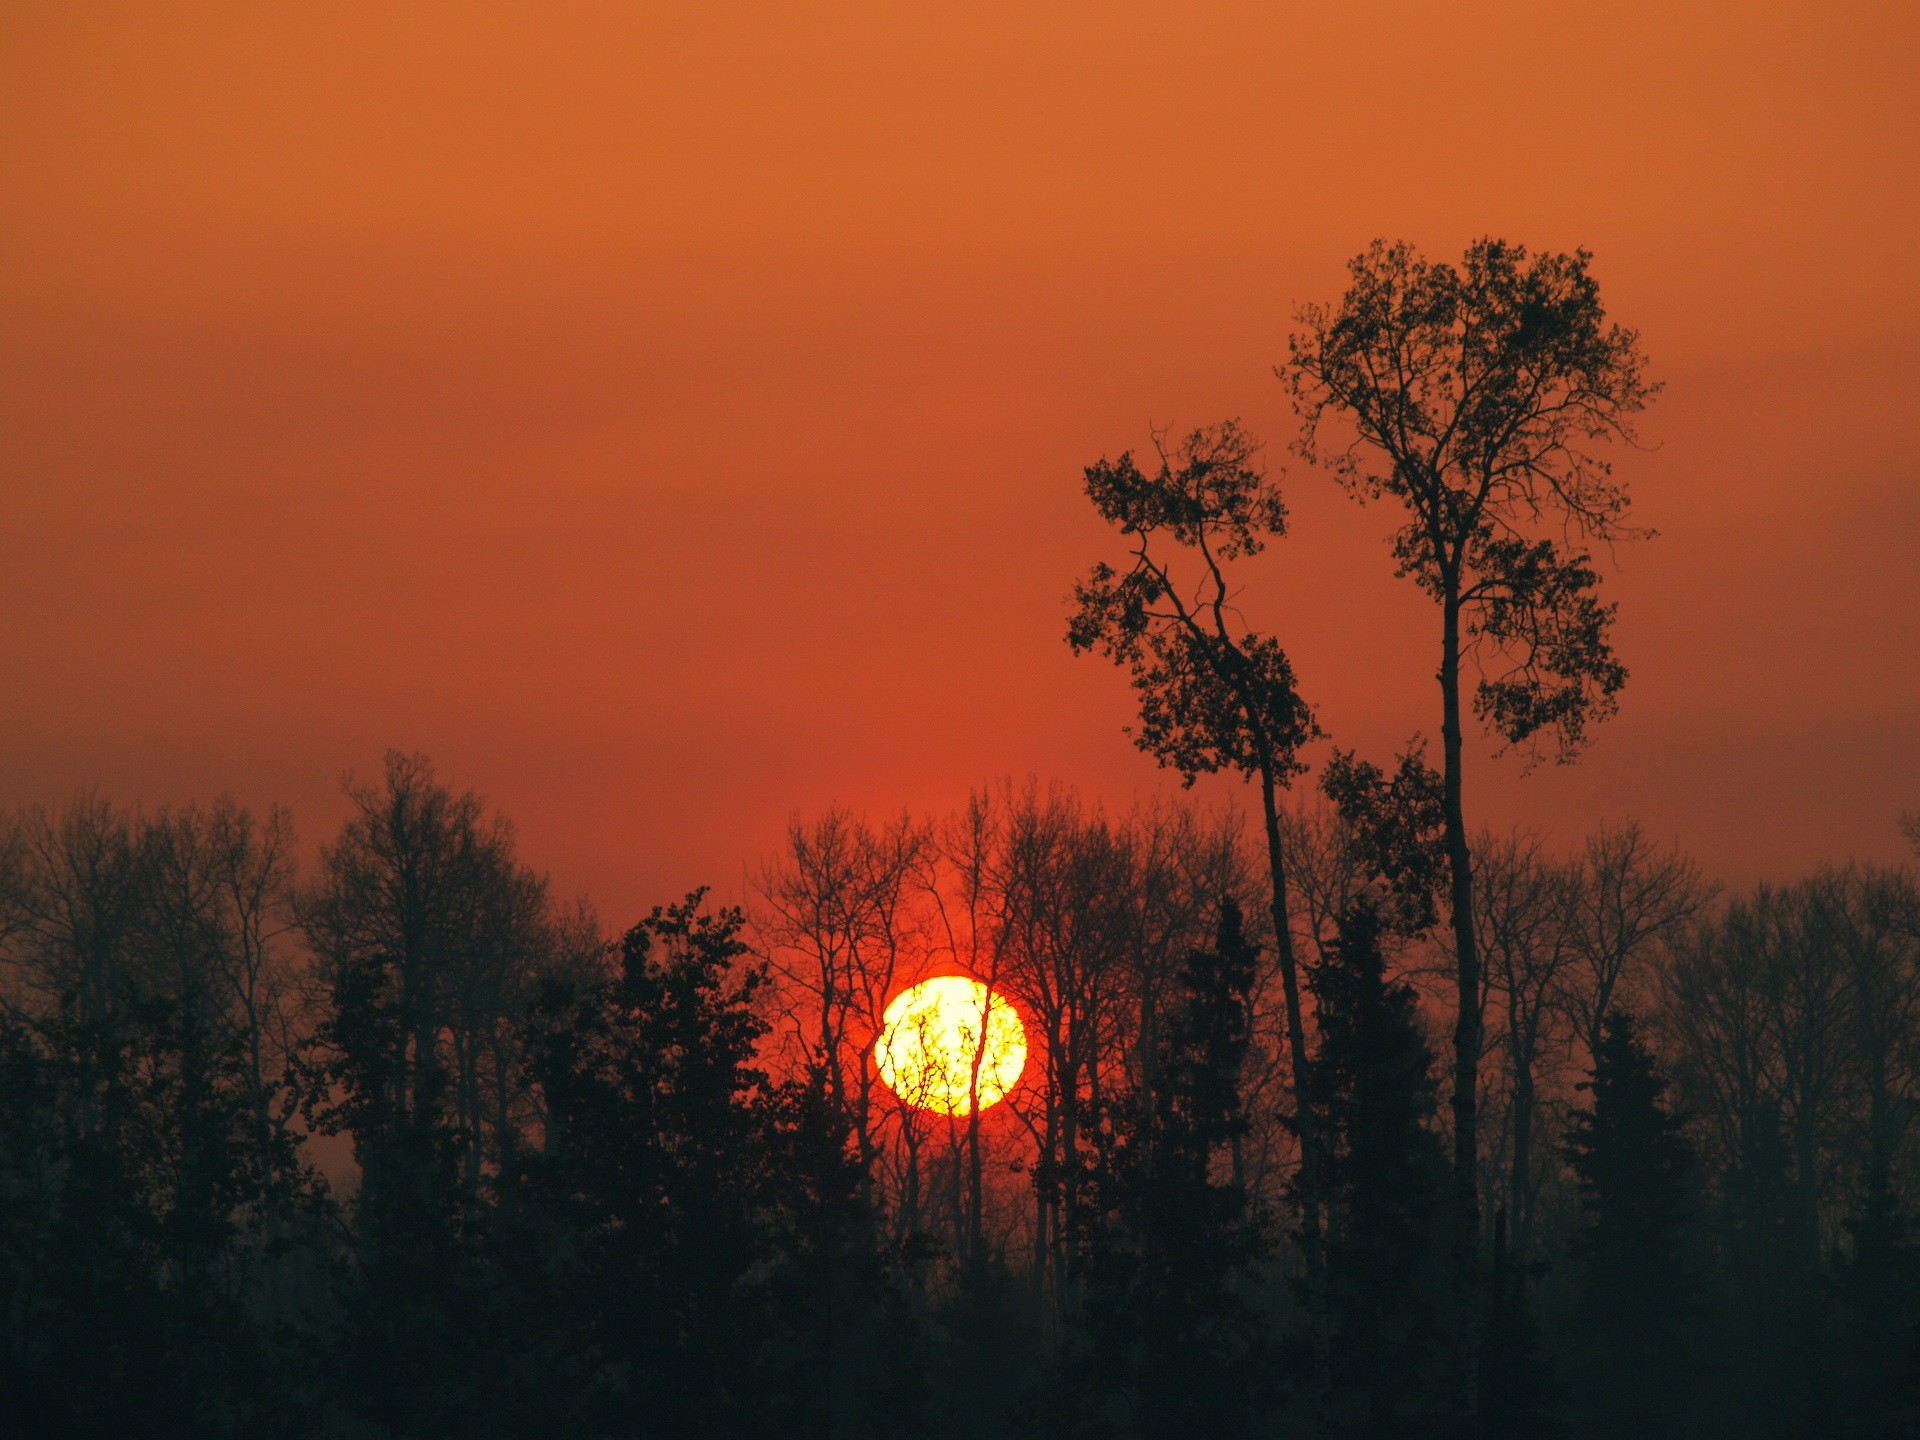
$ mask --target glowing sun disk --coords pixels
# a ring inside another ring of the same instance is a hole
[[[982,1110],[998,1102],[1017,1082],[1028,1054],[1024,1028],[1012,1004],[983,983],[965,976],[949,975],[927,980],[900,993],[887,1006],[875,1052],[876,1065],[884,1082],[909,1105],[943,1114],[964,1116],[972,1111],[975,1095]]]

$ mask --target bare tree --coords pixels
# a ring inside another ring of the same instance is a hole
[[[1848,983],[1857,1086],[1865,1103],[1857,1122],[1863,1143],[1848,1147],[1860,1157],[1859,1188],[1872,1198],[1892,1192],[1896,1162],[1912,1131],[1920,1100],[1920,889],[1908,872],[1850,866],[1822,872],[1813,882],[1809,898],[1822,937],[1831,940],[1843,958]]]
[[[784,1003],[783,1028],[805,1068],[823,1077],[835,1107],[848,1116],[865,1170],[874,1165],[881,1142],[873,1050],[887,1004],[925,954],[924,918],[915,902],[932,842],[931,828],[904,815],[879,830],[837,808],[810,822],[790,824],[782,854],[755,877],[754,929],[759,953],[768,961]]]
[[[1701,912],[1715,892],[1702,879],[1696,865],[1675,847],[1661,848],[1652,843],[1635,821],[1603,829],[1590,838],[1572,876],[1569,897],[1573,912],[1576,965],[1570,970],[1563,990],[1590,1066],[1601,1040],[1604,1018],[1612,1009],[1635,998],[1641,975],[1660,945]]]
[[[292,1012],[294,977],[286,940],[292,928],[291,891],[295,873],[294,836],[289,815],[275,806],[262,822],[227,796],[210,805],[163,811],[146,830],[151,890],[142,925],[155,971],[175,1002],[213,1027],[239,1035],[247,1058],[248,1083],[257,1121],[262,1127],[283,1125],[287,1116],[273,1107],[293,1051]]]
[[[1799,1264],[1810,1274],[1821,1256],[1824,1224],[1845,1148],[1846,1118],[1855,1071],[1855,1009],[1849,964],[1810,883],[1782,888],[1764,885],[1730,903],[1722,915],[1676,936],[1667,982],[1666,1018],[1682,1077],[1706,1116],[1724,1177],[1736,1184],[1780,1181],[1790,1188],[1787,1236]]]
[[[986,1180],[979,1079],[989,1035],[992,1005],[1000,988],[1008,952],[1007,928],[996,906],[996,872],[1005,842],[1007,816],[989,792],[979,791],[935,833],[936,852],[944,879],[929,874],[927,892],[935,919],[933,953],[986,986],[986,1005],[974,1036],[965,1113],[946,1115],[946,1172],[952,1184],[950,1199],[957,1253],[969,1273],[976,1273],[985,1256],[984,1214],[986,1201]]]
[[[1302,942],[1311,946],[1320,963],[1326,963],[1333,953],[1340,919],[1369,886],[1369,866],[1356,847],[1351,826],[1329,805],[1324,802],[1295,804],[1282,812],[1283,839],[1290,863],[1290,879],[1297,898],[1292,910]]]
[[[1486,996],[1499,1020],[1488,1050],[1504,1062],[1508,1087],[1506,1099],[1506,1203],[1513,1253],[1523,1261],[1531,1249],[1541,1158],[1535,1147],[1542,1086],[1565,1042],[1559,989],[1575,961],[1573,902],[1576,886],[1570,869],[1546,854],[1538,838],[1518,834],[1497,838],[1484,834],[1475,842],[1476,922],[1487,974]]]
[[[24,813],[14,841],[17,882],[8,951],[21,1005],[42,1009],[61,1002],[71,1006],[73,1020],[90,1026],[106,1026],[147,993],[150,979],[140,961],[140,929],[150,896],[151,854],[139,815],[95,796],[84,796],[52,812],[37,807]]]
[[[1033,1247],[1039,1280],[1059,1299],[1068,1280],[1064,1237],[1074,1231],[1078,1204],[1078,1175],[1071,1159],[1077,1152],[1079,1128],[1100,1085],[1099,1066],[1122,955],[1118,923],[1132,876],[1124,842],[1104,824],[1085,816],[1077,799],[1057,785],[1043,792],[1031,780],[1022,791],[1003,790],[1004,825],[990,863],[988,882],[1006,985],[1034,1022],[1043,1077],[1039,1090]]]
[[[12,991],[22,978],[16,972],[15,938],[30,930],[32,915],[32,859],[24,827],[18,813],[0,814],[0,1016],[14,1009],[15,1002]]]

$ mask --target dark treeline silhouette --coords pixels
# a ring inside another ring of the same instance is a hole
[[[1243,780],[1254,804],[1153,803],[1110,813],[1036,780],[985,787],[952,815],[871,822],[838,809],[794,823],[738,908],[671,898],[615,937],[521,860],[510,825],[411,755],[347,790],[349,819],[302,864],[289,816],[219,803],[144,814],[96,797],[0,817],[0,1417],[18,1434],[297,1437],[1215,1436],[1380,1437],[1900,1437],[1920,1433],[1920,880],[1913,867],[1844,866],[1730,895],[1629,821],[1570,844],[1469,829],[1464,710],[1507,746],[1572,760],[1627,681],[1588,546],[1630,539],[1627,496],[1601,455],[1653,397],[1634,335],[1607,321],[1587,261],[1483,240],[1454,268],[1381,244],[1356,259],[1340,302],[1303,310],[1283,373],[1303,422],[1296,452],[1395,513],[1394,562],[1439,609],[1440,767],[1415,737],[1388,766],[1336,748],[1311,794],[1290,793],[1322,731],[1277,633],[1248,623],[1251,563],[1286,532],[1286,510],[1252,436],[1230,421],[1086,469],[1087,495],[1131,551],[1076,586],[1067,640],[1124,668],[1138,701],[1137,744],[1181,776]],[[1027,1068],[999,1104],[979,1105],[987,1025],[978,1028],[965,1104],[911,1105],[883,1081],[876,1052],[889,1002],[919,980],[956,973],[982,981],[1025,1027]]]
[[[145,815],[90,798],[4,826],[4,1017],[0,1019],[0,1391],[23,1433],[343,1436],[856,1434],[880,1426],[951,1435],[1903,1435],[1920,1412],[1920,1136],[1920,888],[1912,870],[1849,866],[1727,898],[1629,825],[1562,855],[1526,838],[1478,838],[1476,879],[1489,973],[1481,1187],[1488,1206],[1478,1411],[1466,1433],[1456,1406],[1447,1124],[1445,939],[1402,923],[1363,837],[1329,806],[1281,811],[1307,1005],[1330,1375],[1317,1374],[1283,990],[1263,914],[1266,852],[1233,814],[1165,804],[1107,816],[1057,789],[1002,784],[947,821],[870,826],[839,811],[795,826],[743,912],[686,897],[606,943],[589,913],[558,907],[481,804],[398,754],[301,876],[287,819],[219,805]],[[872,1075],[878,1008],[902,985],[956,969],[993,976],[1029,1030],[1029,1070],[1004,1103],[965,1117],[908,1108]]]

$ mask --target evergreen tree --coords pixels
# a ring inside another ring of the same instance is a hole
[[[1162,1033],[1157,1065],[1159,1084],[1148,1107],[1132,1096],[1112,1100],[1094,1134],[1085,1249],[1087,1342],[1069,1391],[1090,1402],[1064,1418],[1079,1433],[1131,1433],[1146,1437],[1247,1435],[1268,1403],[1273,1354],[1264,1323],[1242,1293],[1250,1271],[1268,1252],[1265,1226],[1230,1164],[1233,1148],[1246,1131],[1240,1076],[1250,1038],[1250,998],[1258,950],[1245,938],[1238,906],[1226,900],[1214,949],[1189,954],[1178,976],[1176,997]]]
[[[1413,989],[1387,978],[1377,911],[1364,901],[1343,915],[1331,956],[1313,972],[1319,1041],[1311,1074],[1314,1102],[1324,1119],[1329,1212],[1328,1281],[1335,1364],[1329,1419],[1339,1432],[1359,1436],[1406,1436],[1433,1433],[1447,1405],[1439,1371],[1439,1304],[1445,1293],[1438,1232],[1446,1173],[1445,1154],[1433,1126],[1437,1102],[1431,1054],[1420,1028]]]
[[[1606,1018],[1591,1080],[1582,1084],[1592,1097],[1589,1107],[1576,1113],[1564,1154],[1578,1182],[1582,1220],[1570,1247],[1580,1278],[1573,1319],[1581,1358],[1580,1407],[1590,1433],[1599,1436],[1672,1434],[1685,1404],[1692,1362],[1691,1323],[1696,1291],[1685,1243],[1692,1157],[1679,1119],[1665,1104],[1666,1085],[1628,1014],[1617,1011]]]

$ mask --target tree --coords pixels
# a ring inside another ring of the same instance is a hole
[[[1463,791],[1462,663],[1473,659],[1482,667],[1473,709],[1509,745],[1554,736],[1562,761],[1575,755],[1591,722],[1610,713],[1627,674],[1610,646],[1614,608],[1597,597],[1598,576],[1584,547],[1629,537],[1627,493],[1600,452],[1606,441],[1634,439],[1633,418],[1653,398],[1635,333],[1607,321],[1586,252],[1535,255],[1506,242],[1486,238],[1468,248],[1461,267],[1429,262],[1406,245],[1378,242],[1350,263],[1351,285],[1336,306],[1303,306],[1281,373],[1303,423],[1296,449],[1307,460],[1326,464],[1357,499],[1392,499],[1406,514],[1392,541],[1398,571],[1427,593],[1441,611],[1442,795],[1456,983],[1453,1092],[1456,1282],[1461,1291],[1463,1401],[1473,1408],[1479,1229],[1477,1096],[1483,1032],[1480,959]]]
[[[927,826],[904,816],[878,830],[837,807],[812,822],[790,824],[782,857],[757,874],[753,934],[781,992],[783,1039],[796,1049],[799,1069],[822,1076],[829,1103],[850,1115],[864,1165],[871,1167],[881,1142],[871,1041],[911,953],[925,947],[913,901],[934,840]]]
[[[1362,899],[1342,917],[1333,956],[1312,972],[1319,1042],[1311,1073],[1314,1101],[1322,1119],[1328,1226],[1329,1311],[1335,1359],[1333,1419],[1341,1434],[1383,1436],[1426,1433],[1444,1412],[1433,1369],[1438,1335],[1439,1204],[1444,1190],[1445,1154],[1431,1125],[1437,1105],[1431,1055],[1421,1031],[1413,988],[1389,979],[1380,946],[1381,924],[1374,906]]]
[[[1297,751],[1320,733],[1310,708],[1297,690],[1290,660],[1277,640],[1241,622],[1226,567],[1262,551],[1267,540],[1285,534],[1285,509],[1277,487],[1258,466],[1258,443],[1232,421],[1191,432],[1171,453],[1157,435],[1158,462],[1149,475],[1126,452],[1116,461],[1102,460],[1085,471],[1086,492],[1104,518],[1133,540],[1133,555],[1125,572],[1101,562],[1077,585],[1067,640],[1076,653],[1098,649],[1127,671],[1140,708],[1135,744],[1192,783],[1200,774],[1231,771],[1255,783],[1261,800],[1270,885],[1269,899],[1293,1076],[1290,1121],[1302,1145],[1299,1196],[1315,1373],[1323,1385],[1329,1366],[1317,1128],[1305,1084],[1309,1064],[1289,899],[1279,793],[1302,768]],[[1169,547],[1197,558],[1199,578],[1191,592],[1175,574]]]
[[[1485,1440],[1558,1440],[1565,1432],[1558,1413],[1565,1399],[1545,1350],[1527,1293],[1528,1267],[1515,1263],[1507,1248],[1504,1211],[1495,1211],[1493,1233],[1493,1261],[1489,1278],[1489,1300],[1480,1367],[1481,1403],[1476,1433]]]
[[[1724,1378],[1712,1410],[1726,1415],[1729,1434],[1794,1433],[1793,1421],[1810,1422],[1809,1409],[1797,1394],[1811,1369],[1808,1318],[1818,1287],[1819,1249],[1806,1243],[1804,1191],[1798,1183],[1788,1119],[1794,1109],[1785,1040],[1791,1030],[1818,1035],[1826,1026],[1792,1023],[1777,959],[1786,897],[1769,887],[1733,901],[1723,913],[1680,928],[1667,947],[1661,1020],[1677,1086],[1692,1116],[1704,1178],[1714,1192],[1713,1229],[1716,1257],[1712,1291],[1716,1369]],[[1817,1104],[1823,1130],[1830,1119],[1830,1098]]]
[[[544,1382],[559,1391],[559,1404],[539,1413],[570,1413],[588,1434],[685,1436],[823,1432],[835,1404],[867,1408],[852,1374],[861,1357],[848,1338],[855,1312],[872,1304],[879,1281],[849,1121],[819,1071],[777,1085],[758,1067],[766,968],[747,959],[738,910],[707,911],[697,891],[679,904],[657,908],[620,943],[618,973],[574,995],[555,990],[529,1023],[530,1063],[547,1118],[546,1145],[526,1158],[522,1240],[536,1243],[526,1327],[552,1365]]]
[[[425,757],[389,753],[381,785],[348,785],[353,810],[334,844],[322,849],[317,875],[296,894],[296,913],[311,950],[318,1011],[306,1058],[305,1105],[310,1122],[325,1134],[350,1134],[360,1175],[352,1212],[356,1264],[346,1277],[343,1363],[357,1403],[379,1422],[399,1428],[456,1428],[486,1421],[487,1402],[465,1377],[486,1375],[489,1272],[482,1251],[490,1195],[521,1149],[533,1116],[519,1043],[519,1024],[542,981],[574,981],[595,948],[591,920],[556,916],[541,878],[515,860],[511,827],[472,794],[456,794],[439,783]]]
[[[1238,906],[1224,900],[1215,945],[1189,954],[1180,968],[1159,1043],[1156,1090],[1147,1108],[1133,1095],[1112,1095],[1093,1129],[1079,1240],[1086,1252],[1090,1292],[1087,1314],[1093,1392],[1077,1421],[1097,1435],[1120,1430],[1157,1440],[1201,1434],[1226,1438],[1250,1433],[1269,1396],[1266,1329],[1241,1292],[1250,1270],[1268,1250],[1262,1218],[1224,1161],[1246,1126],[1240,1077],[1251,1034],[1251,998],[1257,953],[1244,936]]]
[[[151,856],[137,816],[95,796],[86,795],[51,813],[37,808],[25,813],[12,846],[18,880],[8,948],[18,989],[16,1002],[38,1007],[42,1014],[65,1005],[83,1023],[104,1024],[138,1000],[146,980],[138,964],[138,932],[150,894]]]
[[[1852,1040],[1858,1165],[1846,1227],[1851,1252],[1836,1257],[1836,1291],[1846,1328],[1843,1368],[1847,1433],[1875,1437],[1909,1433],[1920,1420],[1920,1244],[1916,1244],[1916,1217],[1896,1175],[1920,1099],[1920,890],[1908,872],[1850,866],[1817,875],[1811,897],[1824,933],[1844,956],[1848,975]]]
[[[1584,1370],[1583,1407],[1596,1436],[1673,1434],[1689,1381],[1694,1282],[1685,1243],[1693,1159],[1680,1119],[1665,1105],[1666,1086],[1629,1015],[1617,1011],[1606,1019],[1590,1082],[1584,1082],[1592,1102],[1575,1115],[1565,1155],[1579,1183],[1582,1222],[1570,1248],[1580,1276],[1575,1318]]]
[[[277,1433],[288,1421],[286,1356],[275,1351],[276,1319],[257,1304],[275,1243],[317,1212],[318,1189],[288,1132],[259,1125],[242,1033],[209,1026],[207,1017],[164,997],[130,1002],[106,1019],[83,1018],[80,996],[70,993],[35,1021],[0,1017],[0,1331],[0,1382],[12,1420],[35,1435],[234,1435]]]
[[[1575,961],[1572,904],[1576,880],[1572,869],[1545,856],[1537,839],[1483,835],[1475,844],[1476,920],[1486,967],[1486,996],[1497,1018],[1488,1051],[1505,1062],[1505,1139],[1508,1158],[1504,1207],[1508,1218],[1515,1277],[1523,1275],[1531,1255],[1536,1195],[1542,1177],[1535,1139],[1539,1131],[1542,1083],[1552,1081],[1555,1057],[1568,1047],[1563,999],[1564,978]]]
[[[37,1434],[137,1427],[155,1433],[227,1433],[287,1422],[287,1407],[264,1404],[290,1378],[272,1344],[298,1310],[281,1286],[280,1253],[313,1246],[319,1187],[299,1156],[281,1062],[280,960],[273,937],[290,870],[290,833],[277,812],[262,826],[230,800],[147,816],[89,797],[0,826],[0,942],[6,946],[0,1046],[9,1102],[0,1121],[0,1314],[5,1316],[4,1388]]]
[[[1590,1063],[1601,1039],[1604,1017],[1617,1008],[1629,1008],[1638,997],[1633,993],[1639,972],[1656,949],[1702,912],[1714,890],[1701,880],[1697,866],[1675,847],[1662,850],[1652,844],[1635,821],[1615,827],[1604,827],[1589,839],[1571,874],[1572,939],[1576,963],[1563,990]]]

